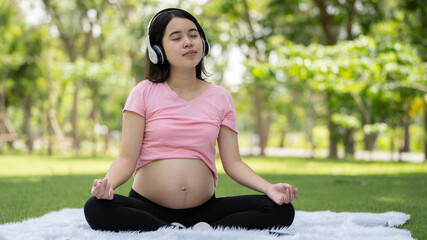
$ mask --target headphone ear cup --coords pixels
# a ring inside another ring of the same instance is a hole
[[[158,58],[156,53],[154,49],[150,46],[147,47],[148,51],[148,55],[149,59],[153,64],[157,64],[158,62]]]
[[[210,48],[208,41],[202,38],[203,50],[203,56],[204,56],[208,55]]]
[[[152,62],[155,64],[163,64],[165,60],[165,55],[163,50],[160,46],[156,45],[153,46],[153,52],[154,50],[157,59],[156,63]]]

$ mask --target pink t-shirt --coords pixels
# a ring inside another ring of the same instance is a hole
[[[213,173],[216,186],[218,177],[215,162],[216,151],[215,147],[219,132],[220,126],[225,125],[237,133],[236,113],[232,97],[230,93],[224,88],[217,85],[211,84],[208,89],[195,99],[188,101],[181,98],[173,91],[169,87],[167,83],[153,83],[145,79],[137,85],[131,92],[128,98],[123,111],[131,111],[139,114],[145,118],[146,124],[140,155],[136,166],[135,173],[141,167],[155,160],[162,159],[182,158],[189,159],[201,159]]]

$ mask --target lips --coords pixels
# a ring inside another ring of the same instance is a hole
[[[193,50],[191,50],[183,54],[183,56],[194,56],[197,52]]]

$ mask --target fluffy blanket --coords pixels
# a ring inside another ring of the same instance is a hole
[[[281,239],[292,240],[314,239],[321,240],[367,239],[378,240],[412,240],[411,233],[407,230],[395,228],[395,226],[404,224],[411,216],[398,212],[374,213],[357,213],[343,212],[337,213],[328,211],[314,212],[297,211],[295,221],[289,229],[277,229],[277,231],[285,234],[280,236],[272,234],[267,231],[249,231],[242,229],[219,229],[202,231],[187,229],[183,230],[164,228],[157,231],[141,233],[133,232],[122,232],[118,233],[112,232],[92,231],[85,220],[82,209],[63,209],[59,211],[49,213],[41,217],[27,220],[19,223],[11,223],[0,225],[0,240],[39,239],[71,240],[78,239],[99,240],[106,239],[117,240],[121,239],[128,240],[138,239],[147,240],[201,239],[206,240],[240,239],[275,240]]]

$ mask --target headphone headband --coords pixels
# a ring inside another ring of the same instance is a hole
[[[161,46],[157,45],[152,46],[150,42],[150,35],[149,35],[152,23],[153,23],[158,16],[167,11],[171,11],[176,10],[181,11],[188,14],[194,18],[196,25],[200,30],[200,33],[202,37],[203,49],[203,56],[207,55],[209,51],[209,44],[205,33],[203,29],[194,16],[190,13],[189,12],[182,9],[176,8],[167,8],[162,10],[161,10],[154,15],[149,22],[147,28],[146,37],[146,41],[148,52],[148,56],[150,60],[153,64],[163,64],[165,60],[165,54]]]

